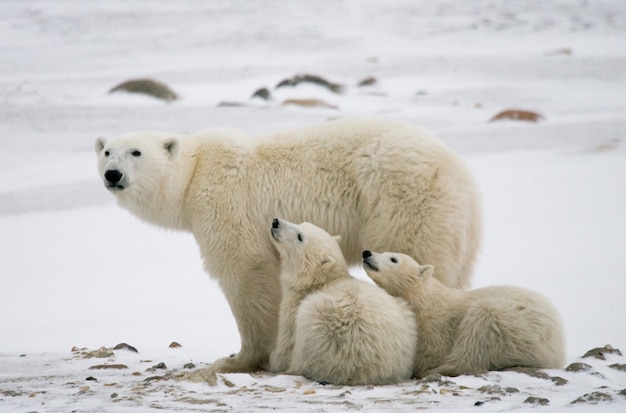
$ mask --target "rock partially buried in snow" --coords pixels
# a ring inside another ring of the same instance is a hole
[[[180,97],[166,85],[153,79],[143,78],[145,79],[135,79],[126,81],[119,84],[112,88],[109,93],[124,91],[130,93],[135,93],[148,95],[158,99],[164,100],[168,102],[176,100]]]
[[[128,369],[128,366],[123,364],[103,364],[99,365],[96,365],[89,367],[89,370],[113,370]]]
[[[531,396],[530,396],[525,399],[523,403],[537,405],[548,405],[549,403],[549,399]]]
[[[135,353],[139,353],[138,352],[137,348],[126,343],[120,343],[114,347],[113,346],[113,350],[125,350],[130,351]]]
[[[262,87],[254,92],[251,97],[251,99],[258,98],[262,99],[263,100],[271,100],[271,93],[268,88],[264,87]]]
[[[276,85],[276,89],[287,86],[295,87],[302,83],[311,83],[325,88],[334,93],[338,94],[343,92],[344,86],[340,84],[331,82],[319,76],[315,75],[307,74],[302,75],[296,75],[291,78],[286,79],[280,82]]]
[[[492,117],[489,121],[490,122],[503,120],[507,120],[533,122],[535,123],[545,119],[545,117],[539,113],[527,110],[517,109],[509,109],[498,113]]]
[[[601,402],[608,402],[613,400],[612,396],[606,393],[600,392],[591,392],[593,393],[583,395],[570,403],[573,404],[584,403],[593,404],[597,404]]]
[[[371,86],[375,85],[377,83],[377,79],[376,78],[372,76],[369,76],[365,78],[358,82],[358,87],[362,87]]]
[[[103,358],[114,357],[114,353],[111,348],[108,348],[103,346],[98,349],[94,350],[89,350],[85,348],[79,349],[76,347],[71,348],[73,353],[81,357],[86,359],[91,358]]]
[[[575,362],[568,365],[565,369],[565,371],[572,372],[577,372],[588,371],[592,370],[592,366],[588,364],[580,362]]]
[[[594,358],[602,360],[606,360],[605,354],[611,354],[622,355],[620,350],[612,347],[611,345],[607,344],[606,346],[600,347],[595,348],[588,351],[581,358],[595,357]]]
[[[284,106],[291,105],[310,108],[321,108],[340,109],[336,106],[328,103],[322,100],[318,99],[287,99],[281,104]]]

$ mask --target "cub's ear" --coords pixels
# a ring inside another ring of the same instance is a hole
[[[426,278],[432,276],[434,271],[434,267],[431,265],[420,265],[418,269],[419,273],[418,274],[420,278]]]
[[[340,235],[334,235],[333,238],[337,243],[340,243],[342,238],[341,237]]]
[[[179,139],[175,137],[174,137],[166,139],[163,143],[163,146],[166,151],[172,159],[176,159],[180,153],[180,149],[181,145]]]
[[[335,260],[332,256],[326,256],[322,258],[321,263],[320,263],[322,267],[332,264],[336,261]]]
[[[95,142],[94,145],[95,150],[98,155],[103,149],[106,144],[107,141],[106,138],[102,137],[98,137]]]

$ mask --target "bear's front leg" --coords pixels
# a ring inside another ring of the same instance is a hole
[[[237,354],[219,359],[211,366],[216,373],[249,372],[269,369],[269,355],[275,345],[278,327],[279,309],[281,294],[278,276],[278,263],[274,261],[266,262],[248,270],[229,274],[219,278],[219,283],[228,301],[237,324],[241,340],[241,349]]]
[[[289,295],[287,292],[283,297],[280,308],[278,332],[276,345],[270,356],[270,371],[274,373],[285,373],[290,367],[293,350],[295,342],[296,318],[301,300],[299,297]]]

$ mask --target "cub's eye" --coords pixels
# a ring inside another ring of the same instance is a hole
[[[303,242],[303,237],[301,233],[300,234],[299,232],[297,237],[300,242]]]
[[[111,154],[110,153],[109,151],[105,151],[104,153],[105,157],[107,157]]]
[[[395,257],[391,257],[390,260],[392,263],[396,263],[398,262],[396,258]]]
[[[131,156],[138,157],[141,155],[141,152],[137,150],[134,150],[131,154],[133,155]]]

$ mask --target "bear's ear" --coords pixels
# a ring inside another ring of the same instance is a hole
[[[338,244],[341,242],[342,237],[339,235],[334,235],[333,238]]]
[[[426,278],[432,276],[434,271],[434,267],[431,265],[420,265],[418,269],[420,278]]]
[[[323,267],[327,266],[335,262],[335,259],[331,256],[324,256],[321,261],[320,265]]]
[[[106,138],[102,137],[98,137],[95,142],[94,145],[95,150],[98,155],[103,149],[106,144],[107,141]]]
[[[163,143],[163,146],[166,151],[172,159],[176,159],[180,153],[180,142],[178,138],[174,137],[166,139]]]

